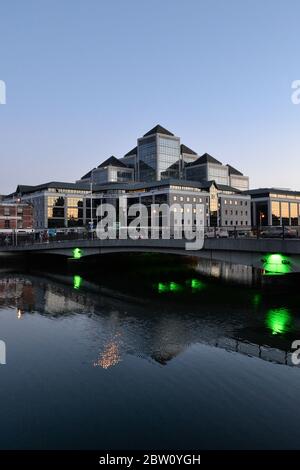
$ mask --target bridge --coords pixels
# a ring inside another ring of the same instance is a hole
[[[185,249],[186,240],[142,239],[136,240],[128,239],[102,240],[96,239],[56,240],[44,242],[37,242],[24,244],[17,246],[0,246],[0,256],[32,254],[37,255],[41,254],[58,255],[77,260],[91,256],[119,253],[160,253],[171,254],[215,261],[222,261],[237,264],[247,265],[256,268],[264,269],[270,273],[284,274],[300,272],[300,239],[265,239],[247,238],[243,239],[225,238],[209,238],[204,241],[203,249],[194,251]]]

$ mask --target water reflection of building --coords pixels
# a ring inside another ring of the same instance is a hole
[[[196,271],[203,275],[224,280],[225,281],[233,282],[246,285],[251,285],[256,279],[256,274],[254,270],[251,266],[241,265],[215,261],[204,259],[200,259],[196,267]]]
[[[21,277],[15,277],[12,275],[0,279],[0,305],[9,305],[17,308],[21,310],[32,310],[33,306],[35,303],[34,289],[32,283],[28,279]]]
[[[110,291],[110,298],[103,294],[102,288],[94,286],[94,291],[74,289],[72,277],[69,278],[69,284],[39,277],[19,278],[12,275],[2,278],[0,284],[0,296],[2,303],[19,308],[23,317],[31,310],[43,315],[59,318],[68,314],[80,313],[85,317],[84,330],[95,346],[94,357],[98,358],[93,365],[106,369],[117,364],[127,356],[131,355],[153,361],[162,365],[166,365],[187,350],[191,345],[198,344],[221,348],[241,354],[249,355],[283,364],[291,364],[291,337],[295,338],[300,330],[300,320],[287,308],[263,308],[260,295],[253,295],[253,302],[243,303],[242,307],[238,304],[234,306],[229,303],[216,309],[210,304],[193,304],[192,308],[187,305],[144,303],[134,303],[114,298]]]

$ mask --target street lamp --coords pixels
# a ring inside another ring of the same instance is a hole
[[[91,239],[93,239],[93,176],[95,168],[91,170],[90,190],[90,221],[91,235]]]
[[[17,238],[18,222],[18,204],[20,201],[20,199],[18,198],[16,199],[15,210],[15,246],[17,246],[18,239]]]
[[[265,215],[262,211],[261,213],[260,211],[259,216],[260,228],[262,225],[262,221],[265,217]]]

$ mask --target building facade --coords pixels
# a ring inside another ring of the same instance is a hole
[[[273,188],[262,188],[246,191],[246,194],[251,195],[252,224],[256,226],[293,226],[300,225],[300,192]]]
[[[0,202],[0,232],[10,232],[16,230],[33,230],[33,206],[29,204],[23,203],[16,203]]]

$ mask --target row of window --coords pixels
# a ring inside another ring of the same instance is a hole
[[[208,203],[209,199],[208,197],[197,197],[183,196],[173,196],[173,201],[178,201],[183,202],[184,200],[187,202],[191,202],[198,203],[196,202],[203,203]]]
[[[242,216],[244,215],[244,211],[242,209],[240,212],[241,217]],[[225,213],[226,216],[228,214],[228,210],[226,208]],[[248,215],[248,211],[246,209],[245,213],[246,217]],[[230,215],[233,215],[233,210],[230,210]],[[238,210],[236,210],[235,213],[235,215],[238,215]]]
[[[247,200],[245,201],[239,200],[241,201],[235,200],[231,200],[231,199],[229,200],[225,199],[224,202],[224,204],[234,205],[238,205],[238,204],[247,206],[248,205],[248,201]]]
[[[230,219],[229,224],[227,220],[225,220],[225,224],[226,226],[229,225],[233,226],[234,225],[248,225],[248,221],[245,221],[245,223],[242,219],[240,222],[240,224],[236,219],[235,223],[231,220]]]
[[[5,207],[4,206],[3,211],[4,216],[14,216],[16,213],[15,207]],[[18,214],[22,214],[23,212],[23,207],[17,207],[17,212]]]

